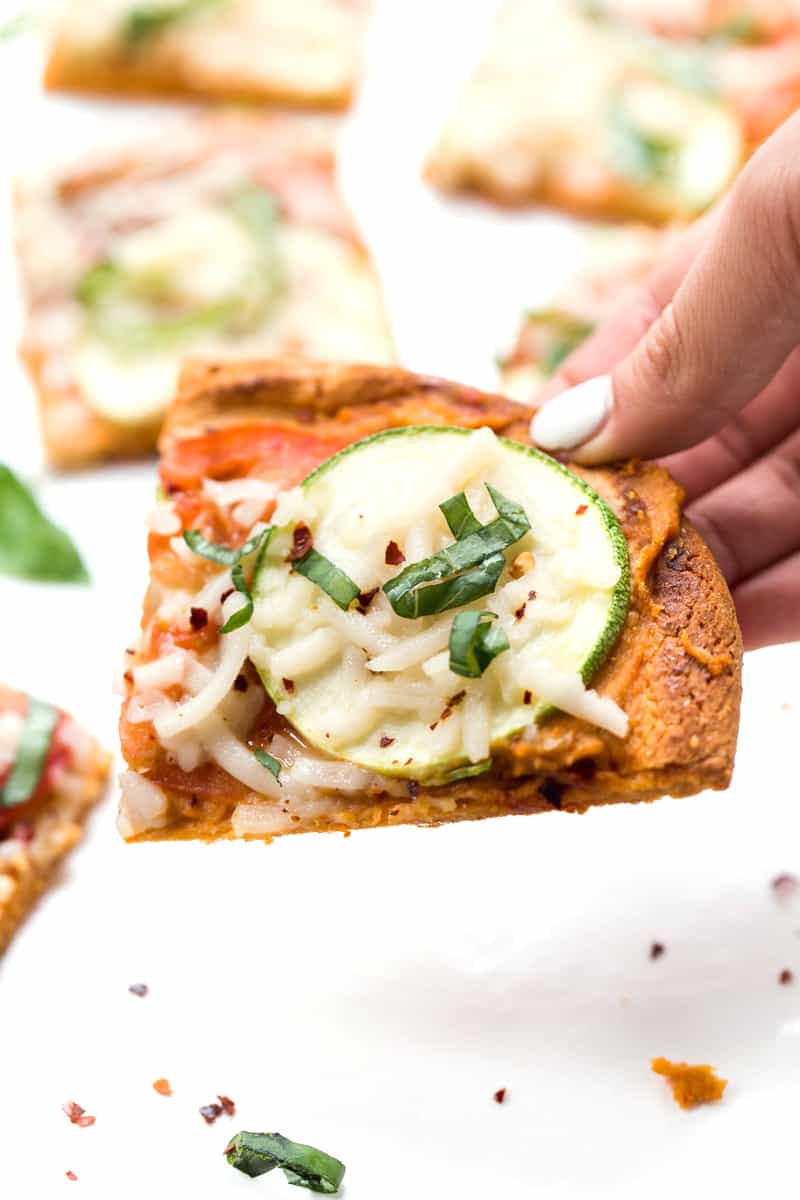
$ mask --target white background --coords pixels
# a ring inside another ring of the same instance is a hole
[[[795,1194],[800,1032],[800,905],[779,905],[769,887],[775,873],[800,868],[797,752],[798,648],[762,652],[747,663],[743,726],[735,786],[727,793],[574,817],[556,814],[426,831],[407,829],[256,844],[123,846],[113,830],[114,788],[90,825],[90,835],[0,965],[0,1194],[10,1200],[45,1200],[65,1194],[90,1198],[295,1196],[278,1172],[254,1183],[227,1167],[220,1151],[237,1128],[276,1129],[345,1159],[347,1200],[528,1198],[580,1200]],[[419,163],[497,5],[489,0],[385,0],[377,5],[365,87],[348,129],[342,167],[343,185],[379,261],[404,361],[412,367],[492,386],[494,354],[510,342],[520,308],[546,300],[575,262],[580,242],[576,228],[552,215],[502,216],[434,197],[419,180]],[[143,518],[154,492],[154,463],[56,478],[43,473],[31,394],[13,359],[19,311],[4,210],[0,215],[0,457],[37,482],[48,510],[76,536],[95,580],[90,589],[0,583],[0,664],[5,680],[65,705],[113,747],[118,703],[110,694],[110,674],[137,623],[146,570]],[[40,96],[37,39],[27,37],[0,48],[0,183],[30,164],[50,164],[98,144],[161,128],[165,116],[154,107],[94,105]],[[656,1055],[714,1063],[731,1082],[723,1104],[691,1113],[680,1112],[648,1063]],[[221,1091],[235,1098],[238,1114],[207,1129],[196,1110]],[[98,1117],[89,1130],[71,1126],[59,1108],[72,1098]],[[171,1079],[175,1096],[162,1099],[150,1086],[159,1075]],[[784,966],[799,972],[795,987],[776,983]],[[151,986],[146,1000],[126,991],[138,979]],[[667,944],[663,959],[648,960],[652,940]],[[491,1100],[501,1085],[509,1089],[503,1107]]]

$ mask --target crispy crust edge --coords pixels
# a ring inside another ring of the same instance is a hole
[[[477,778],[434,789],[421,788],[412,807],[389,797],[349,809],[341,818],[298,827],[297,831],[341,831],[397,824],[436,825],[455,821],[560,809],[579,813],[599,804],[652,801],[667,794],[678,797],[728,786],[732,774],[738,728],[741,687],[742,645],[732,598],[713,555],[693,526],[686,519],[651,568],[657,622],[677,671],[662,682],[666,690],[674,686],[676,677],[696,701],[700,716],[695,727],[671,730],[679,755],[671,765],[621,774],[606,769],[590,780],[579,777],[557,761],[515,778],[500,779],[489,792]],[[511,437],[527,428],[531,410],[505,398],[398,368],[299,363],[287,361],[226,364],[195,360],[185,364],[177,394],[161,438],[162,453],[180,441],[240,422],[307,413],[331,415],[357,401],[365,405],[430,389],[471,407],[488,403],[505,414]],[[189,824],[170,830],[153,830],[134,840],[233,837],[231,832],[195,829]],[[685,575],[666,562],[668,552],[691,565]],[[725,659],[724,669],[709,668],[709,661],[721,650]],[[687,645],[680,643],[683,629],[689,631]],[[593,472],[580,471],[591,481]],[[561,718],[578,727],[583,723]]]

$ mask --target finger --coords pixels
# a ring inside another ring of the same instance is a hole
[[[670,251],[665,260],[656,266],[642,285],[634,289],[618,309],[564,361],[555,375],[535,394],[534,403],[539,407],[556,395],[592,377],[606,373],[623,357],[633,350],[674,294],[718,219],[716,211],[698,220],[670,244]]]
[[[796,432],[783,442],[777,450],[761,459],[744,471],[704,496],[688,509],[689,515],[711,547],[731,588],[800,549],[800,432]]]
[[[744,469],[781,442],[795,429],[800,428],[800,350],[795,350],[776,377],[760,395],[716,435],[698,446],[663,459],[662,463],[686,490],[687,503],[715,488]]]
[[[784,559],[735,588],[733,594],[746,650],[754,650],[765,646],[800,640],[800,552]]]
[[[673,297],[632,352],[607,376],[596,377],[550,401],[532,420],[533,439],[547,449],[568,450],[578,462],[595,463],[634,456],[651,457],[670,453],[697,443],[715,433],[766,386],[796,345],[800,305],[800,115],[789,121],[753,159],[735,184],[728,203],[722,207],[711,241],[700,251]]]

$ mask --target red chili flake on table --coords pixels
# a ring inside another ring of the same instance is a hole
[[[313,546],[313,536],[311,531],[307,525],[301,523],[296,526],[292,535],[293,541],[292,546],[287,557],[287,561],[292,562],[297,562],[306,556]]]
[[[356,599],[356,608],[362,615],[366,614],[374,598],[379,590],[377,586],[370,590],[359,594]]]
[[[159,1078],[153,1082],[152,1087],[159,1095],[166,1096],[170,1096],[174,1093],[168,1078]]]
[[[218,1100],[226,1114],[230,1116],[234,1116],[236,1111],[234,1102],[228,1097],[224,1095],[218,1095]]]
[[[778,982],[782,985],[787,985],[793,982],[794,977],[793,973],[790,969],[786,968],[779,973]]]
[[[379,744],[381,748],[386,748],[390,746],[394,743],[396,739],[387,735],[382,735],[379,740]]]
[[[68,1101],[61,1106],[62,1110],[71,1122],[81,1127],[88,1127],[94,1124],[96,1120],[95,1116],[88,1115],[83,1107],[73,1101]]]
[[[190,625],[193,630],[198,631],[204,628],[208,622],[208,613],[203,607],[190,607]]]
[[[419,785],[416,781],[410,780],[407,785],[409,796],[412,801],[417,800],[419,789]]]
[[[73,1170],[67,1170],[65,1173],[67,1179],[71,1181],[78,1181],[78,1177]]]
[[[794,875],[790,873],[781,873],[772,880],[771,886],[776,896],[779,900],[784,901],[791,899],[797,893],[800,886],[800,880]]]
[[[405,562],[405,556],[396,542],[392,540],[387,545],[385,553],[385,564],[394,566],[399,565]]]
[[[234,690],[242,693],[248,691],[248,682],[246,676],[241,673],[236,676],[233,684]]]
[[[580,504],[575,511],[575,515],[581,516],[581,515],[585,514],[588,509],[588,504]]]
[[[493,1097],[494,1101],[498,1104],[504,1103],[507,1093],[507,1089],[503,1087],[494,1092]]]
[[[200,1114],[208,1125],[213,1125],[216,1120],[224,1111],[221,1105],[213,1102],[212,1104],[201,1106],[199,1110]]]
[[[129,986],[128,991],[138,997],[144,997],[148,995],[149,987],[144,983],[135,983]]]
[[[514,611],[514,616],[517,621],[520,621],[525,615],[527,601]]]
[[[649,956],[651,960],[655,960],[661,957],[665,953],[666,947],[661,943],[657,942],[653,942],[650,947]]]
[[[293,680],[289,678],[282,678],[282,683],[284,688],[288,694],[294,693],[295,689],[295,684]]]
[[[529,690],[525,690],[523,697],[523,703],[526,705],[530,705],[532,701],[532,692]]]

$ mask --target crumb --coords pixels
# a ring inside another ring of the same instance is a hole
[[[71,1181],[78,1181],[78,1177],[75,1172],[71,1170],[67,1170],[65,1173],[67,1179]]]
[[[793,972],[789,968],[784,968],[780,973],[778,977],[778,982],[782,985],[787,985],[792,983],[794,978]]]
[[[681,1108],[688,1109],[703,1104],[721,1100],[728,1081],[717,1077],[713,1068],[708,1065],[690,1065],[686,1063],[673,1063],[663,1057],[657,1057],[651,1060],[652,1070],[667,1079],[672,1089],[674,1098]]]
[[[651,960],[655,960],[661,957],[665,952],[666,948],[661,942],[653,942],[650,947],[649,956]]]
[[[149,989],[148,985],[141,983],[135,983],[129,986],[128,991],[132,994],[142,998],[148,995]]]
[[[171,1096],[173,1093],[169,1080],[165,1078],[159,1078],[153,1082],[152,1087],[159,1095],[166,1096]]]
[[[83,1107],[73,1101],[69,1101],[62,1104],[62,1110],[67,1116],[71,1123],[83,1128],[88,1127],[94,1124],[96,1120],[95,1116],[88,1115]]]
[[[786,901],[790,899],[797,893],[800,886],[800,881],[794,874],[786,872],[775,876],[771,882],[772,889],[777,899],[781,901]]]
[[[494,1092],[493,1097],[494,1101],[498,1104],[502,1104],[505,1100],[507,1095],[507,1089],[503,1087],[504,1088],[500,1088]]]

